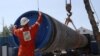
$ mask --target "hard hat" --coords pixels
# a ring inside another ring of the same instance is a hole
[[[20,21],[20,23],[22,26],[27,24],[29,21],[30,20],[26,17],[22,17]]]

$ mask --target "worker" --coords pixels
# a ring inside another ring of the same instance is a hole
[[[13,28],[13,34],[18,37],[20,43],[18,51],[18,56],[35,56],[34,53],[35,47],[35,43],[36,35],[38,31],[40,25],[42,21],[42,14],[43,13],[39,12],[39,15],[37,20],[33,25],[29,27],[29,23],[28,25],[29,19],[26,17],[22,17],[20,21],[20,23],[22,27],[17,29],[16,24]]]

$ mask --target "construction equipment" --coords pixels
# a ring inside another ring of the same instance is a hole
[[[85,7],[88,14],[89,20],[92,27],[93,33],[96,40],[98,44],[98,50],[100,50],[100,34],[99,29],[95,20],[94,13],[91,8],[89,0],[84,0]],[[100,51],[98,51],[99,52],[100,54]]]
[[[91,8],[89,1],[90,0],[84,0],[85,7],[88,14],[89,20],[91,24],[93,31],[94,36],[97,40],[98,39],[99,31],[97,24],[95,20],[95,18],[93,14],[94,14],[94,13]]]
[[[86,48],[86,49],[90,49],[90,52],[93,54],[97,54],[99,52],[98,49],[99,46],[98,46],[100,42],[100,41],[97,40],[100,40],[100,36],[98,35],[100,35],[98,27],[93,14],[94,14],[94,13],[91,8],[89,1],[90,0],[84,0],[85,7],[88,14],[89,19],[93,30],[94,38],[91,37],[91,38],[88,36],[87,35],[88,39],[88,45],[91,45]],[[68,12],[67,16],[68,14],[68,19],[67,17],[65,23],[67,26],[70,21],[76,30],[77,30],[73,22],[70,17],[71,17],[72,13],[71,10],[72,6],[71,5],[71,0],[70,1],[70,3],[68,5],[66,2],[66,11]],[[84,51],[87,52],[89,50]],[[85,50],[84,47],[83,49]],[[98,45],[97,43],[98,41]],[[67,1],[68,0],[66,0],[66,1]],[[94,39],[94,40],[93,41],[93,39]],[[96,52],[95,53],[95,51],[96,51]]]

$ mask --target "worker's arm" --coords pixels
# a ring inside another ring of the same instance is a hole
[[[37,20],[35,24],[41,25],[40,24],[42,21],[42,14],[43,13],[39,12],[39,15]]]
[[[42,21],[42,13],[40,11],[39,14],[37,21],[36,20],[35,24],[32,25],[32,28],[36,26],[36,27],[40,26],[40,25]]]
[[[35,22],[36,23],[31,26],[31,31],[35,32],[33,34],[35,33],[36,34],[42,21],[42,13],[40,11],[39,14],[37,21]]]
[[[16,25],[14,25],[12,29],[12,33],[17,36],[18,36],[18,31],[20,30],[16,28]]]

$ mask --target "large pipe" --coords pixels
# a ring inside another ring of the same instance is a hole
[[[86,37],[82,35],[70,28],[64,24],[61,23],[55,19],[48,15],[44,13],[42,15],[43,21],[39,29],[37,36],[36,43],[36,47],[39,48],[44,52],[48,52],[56,50],[59,50],[70,49],[83,47],[87,45],[88,41]],[[20,27],[20,23],[19,25],[20,20],[22,17],[26,17],[30,19],[30,23],[29,21],[30,26],[35,22],[38,16],[38,12],[36,11],[30,11],[28,12],[27,12],[22,15],[16,20],[15,24],[19,26],[17,27]],[[17,41],[15,37],[16,44],[17,42],[18,44],[18,39]]]

